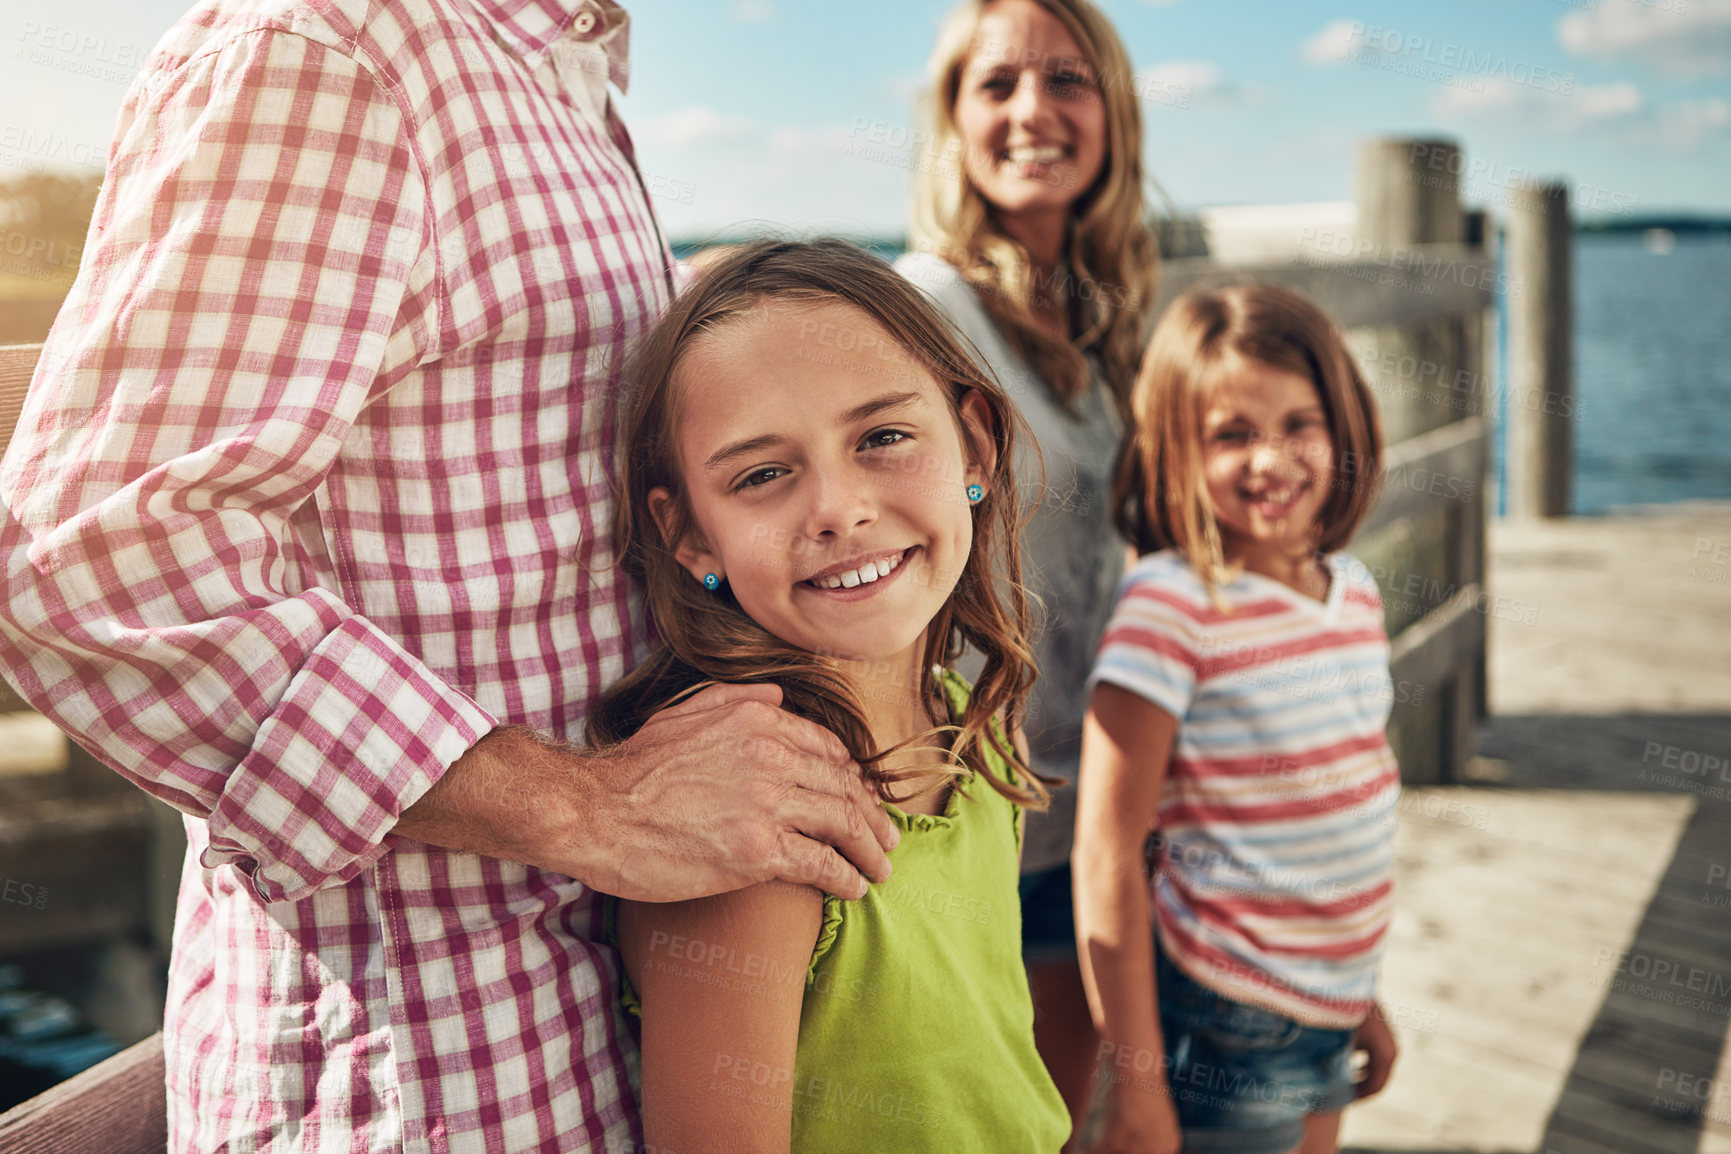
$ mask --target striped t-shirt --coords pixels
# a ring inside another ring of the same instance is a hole
[[[1163,846],[1152,890],[1153,916],[1161,946],[1187,976],[1234,1000],[1272,1009],[1307,1025],[1349,1029],[1364,1019],[1374,999],[1378,953],[1392,912],[1391,860],[1399,771],[1383,733],[1395,695],[1379,591],[1365,566],[1342,553],[1327,556],[1331,588],[1322,604],[1261,574],[1244,573],[1219,590],[1230,611],[1218,609],[1185,558],[1170,549],[1144,557],[1125,577],[1089,682],[1120,685],[1180,720],[1159,809]]]

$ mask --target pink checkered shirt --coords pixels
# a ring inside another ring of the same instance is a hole
[[[668,302],[671,265],[606,87],[625,80],[627,18],[608,0],[210,0],[168,33],[127,98],[79,279],[51,334],[0,483],[6,567],[0,659],[22,692],[127,778],[186,813],[191,846],[180,896],[165,1032],[173,1151],[624,1151],[636,1142],[635,1049],[617,1006],[619,962],[602,940],[599,899],[569,878],[399,839],[392,826],[456,758],[501,720],[577,736],[590,699],[640,655],[643,613],[613,564],[608,480],[621,352]]]

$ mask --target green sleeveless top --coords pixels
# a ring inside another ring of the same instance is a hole
[[[1069,1115],[1034,1046],[1032,1005],[1021,957],[1017,808],[977,775],[952,794],[942,815],[910,815],[885,806],[904,836],[891,855],[893,875],[858,901],[844,902],[827,895],[803,1001],[793,1084],[792,1151],[796,1154],[856,1154],[861,1151],[907,1154],[1056,1154],[1070,1133]],[[953,719],[959,720],[970,691],[961,678],[945,670],[941,677]],[[1013,771],[990,752],[984,771],[1009,781]],[[627,987],[626,1006],[635,1011],[635,996]]]

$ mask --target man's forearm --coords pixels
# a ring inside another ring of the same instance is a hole
[[[584,771],[590,759],[605,756],[562,743],[521,726],[502,726],[493,730],[449,767],[437,783],[401,816],[394,831],[400,835],[455,851],[480,854],[565,873],[588,883],[583,828],[585,809],[580,797],[591,776]]]
[[[725,892],[772,879],[818,885],[841,897],[861,897],[867,885],[862,873],[881,880],[891,873],[885,852],[900,836],[833,735],[780,709],[780,690],[772,685],[713,686],[657,713],[626,741],[602,751],[572,747],[520,727],[496,727],[454,763],[434,786],[402,815],[394,832],[440,847],[515,861],[570,876],[601,892],[638,901],[680,901]]]

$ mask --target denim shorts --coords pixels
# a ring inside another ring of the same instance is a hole
[[[1188,1154],[1285,1154],[1302,1143],[1306,1115],[1340,1110],[1355,1098],[1351,1075],[1352,1031],[1307,1027],[1283,1015],[1228,999],[1185,976],[1157,949],[1157,991],[1167,1064],[1167,1078]]]
[[[1075,934],[1071,866],[1065,864],[1021,875],[1018,885],[1021,903],[1023,958],[1026,965],[1037,965],[1076,961],[1078,957]]]

